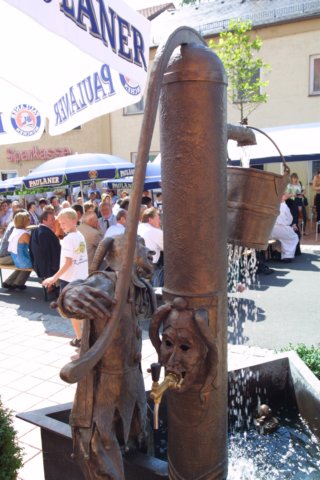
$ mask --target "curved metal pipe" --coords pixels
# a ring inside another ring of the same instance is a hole
[[[205,40],[194,30],[188,27],[181,27],[174,31],[168,38],[166,42],[159,47],[154,62],[150,77],[146,99],[146,104],[140,136],[134,176],[133,189],[130,201],[126,231],[124,235],[124,248],[125,252],[122,269],[119,273],[115,294],[116,305],[105,329],[92,347],[79,358],[63,367],[61,375],[66,382],[71,383],[77,382],[91,371],[102,357],[104,352],[112,340],[124,307],[130,282],[139,216],[141,199],[148,158],[160,95],[161,82],[173,51],[180,45],[193,43],[206,45]]]
[[[108,237],[101,240],[98,245],[91,265],[90,264],[89,274],[91,274],[99,269],[100,266],[108,251],[112,248],[114,241],[113,237]]]

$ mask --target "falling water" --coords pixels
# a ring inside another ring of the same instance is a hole
[[[239,291],[239,285],[243,285],[245,287],[250,287],[255,282],[256,278],[257,262],[255,249],[249,249],[240,246],[228,244],[227,248],[228,264],[228,292],[234,292]]]
[[[243,332],[243,325],[245,320],[259,321],[259,312],[254,302],[243,298],[238,292],[242,292],[246,289],[257,283],[256,273],[258,266],[256,254],[255,250],[229,244],[227,248],[228,262],[228,302],[228,341],[233,344],[244,344],[246,339]]]
[[[229,471],[228,480],[320,480],[320,446],[319,442],[299,415],[295,412],[289,412],[277,412],[280,423],[279,429],[271,434],[262,434],[253,428],[243,432],[234,432],[229,435]]]
[[[240,147],[240,158],[241,166],[245,168],[249,168],[250,166],[251,152],[251,148],[252,148],[249,144],[248,146],[244,146]]]
[[[310,430],[295,408],[277,410],[275,414],[279,420],[280,425],[277,431],[269,434],[262,434],[253,427],[253,416],[249,413],[253,411],[253,401],[243,396],[238,398],[242,405],[243,416],[236,413],[237,417],[234,424],[230,419],[233,415],[235,410],[231,404],[229,408],[229,414],[228,467],[228,480],[320,480],[320,443]],[[160,428],[154,435],[154,453],[157,458],[167,461],[167,433],[166,414],[164,411],[160,418]]]

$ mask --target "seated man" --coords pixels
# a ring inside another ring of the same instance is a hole
[[[297,228],[295,224],[292,225],[293,218],[289,209],[285,201],[287,198],[287,193],[282,196],[280,207],[280,213],[277,218],[275,224],[271,233],[271,238],[281,241],[281,260],[286,263],[291,262],[295,255],[297,245],[299,241],[299,238],[295,230]]]
[[[55,224],[55,218],[54,211],[45,209],[40,217],[40,225],[32,231],[29,248],[33,267],[39,277],[45,279],[43,278],[51,277],[59,269],[60,255],[60,251],[61,249],[59,240],[54,232]]]
[[[1,208],[2,214],[0,218],[0,229],[3,233],[7,227],[12,219],[13,217],[13,212],[11,206],[11,202],[10,202],[6,199],[1,202]]]
[[[119,209],[116,215],[117,223],[116,225],[111,225],[107,230],[103,238],[110,237],[117,235],[121,235],[124,234],[127,216],[127,211],[121,208],[122,209]]]
[[[116,217],[112,212],[112,206],[110,202],[101,202],[99,208],[101,216],[99,219],[99,227],[103,235],[105,234],[107,229],[112,225],[116,225],[117,223]]]

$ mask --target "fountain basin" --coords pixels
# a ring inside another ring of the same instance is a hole
[[[317,378],[294,351],[274,355],[273,360],[268,359],[267,361],[253,364],[252,359],[240,369],[234,370],[229,372],[229,422],[230,424],[231,407],[233,400],[239,408],[242,405],[235,399],[243,397],[252,399],[252,405],[246,406],[250,415],[257,407],[257,400],[259,396],[259,402],[270,404],[273,410],[280,407],[296,407],[303,419],[307,422],[310,429],[320,441],[320,382]]]
[[[246,415],[255,411],[257,407],[257,402],[266,403],[272,406],[274,412],[280,407],[297,409],[315,436],[320,440],[320,382],[299,357],[295,352],[285,352],[274,356],[266,361],[255,364],[244,365],[241,369],[229,371],[229,425],[239,422],[239,418],[245,418],[241,410],[246,410]],[[54,480],[58,478],[72,480],[84,480],[81,470],[72,458],[72,440],[71,429],[68,423],[72,403],[68,403],[59,406],[51,407],[18,414],[17,417],[40,427],[41,433],[45,480]],[[167,462],[138,452],[130,452],[124,456],[125,475],[127,480],[164,480],[168,479]],[[252,399],[249,403],[242,399]]]

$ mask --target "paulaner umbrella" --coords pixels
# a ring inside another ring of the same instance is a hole
[[[94,118],[136,102],[141,98],[146,83],[149,46],[149,21],[121,0],[101,0],[97,2],[91,2],[59,0],[0,0],[0,45],[0,144],[7,144],[39,139],[46,124],[46,118],[49,119],[49,133],[53,135],[61,134]]]
[[[1,193],[8,192],[13,192],[18,189],[22,189],[21,188],[23,184],[23,177],[10,177],[12,178],[7,178],[7,179],[0,182],[0,191]]]
[[[107,154],[87,153],[61,157],[45,162],[36,168],[29,174],[23,178],[24,185],[30,189],[49,186],[58,186],[64,184],[76,183],[90,181],[125,177],[133,174],[135,165],[119,157]]]
[[[160,153],[153,162],[147,162],[145,181],[144,179],[144,190],[151,190],[157,188],[161,188],[161,174]],[[123,189],[132,188],[133,182],[133,176],[128,176],[102,182],[102,186],[105,188],[116,189]]]

